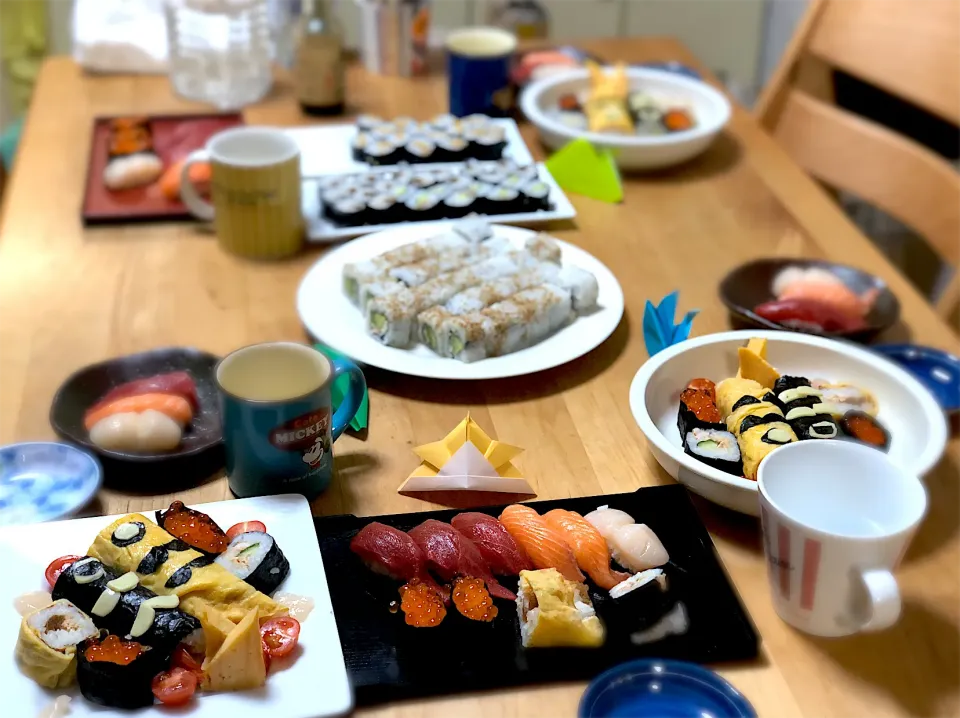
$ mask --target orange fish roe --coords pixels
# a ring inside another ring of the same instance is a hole
[[[454,603],[461,614],[473,620],[489,622],[496,617],[498,610],[488,592],[482,579],[467,577],[461,577],[454,580],[452,597]]]
[[[405,615],[405,624],[417,627],[433,627],[439,625],[447,613],[441,598],[434,589],[423,583],[418,578],[414,578],[399,588],[401,599],[400,608]]]

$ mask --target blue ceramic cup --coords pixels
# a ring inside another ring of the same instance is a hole
[[[448,56],[449,102],[450,114],[460,117],[476,113],[494,116],[504,116],[508,114],[513,103],[510,76],[511,62],[517,46],[517,39],[513,34],[501,29],[489,27],[474,27],[455,31],[449,35],[446,41]]]
[[[215,376],[220,393],[221,416],[229,487],[238,498],[285,493],[299,493],[312,500],[329,486],[333,469],[332,444],[342,433],[359,408],[366,384],[362,373],[356,365],[345,359],[331,360],[310,347],[292,342],[273,342],[244,347],[226,356],[216,367]],[[350,376],[349,388],[340,407],[332,413],[331,387],[335,379],[344,372]]]

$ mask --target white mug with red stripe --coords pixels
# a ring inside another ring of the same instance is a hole
[[[927,496],[923,484],[876,449],[848,441],[809,441],[786,445],[771,453],[760,465],[758,475],[764,548],[775,609],[783,620],[802,631],[819,636],[833,637],[886,628],[897,622],[901,609],[900,593],[893,574],[926,510]]]

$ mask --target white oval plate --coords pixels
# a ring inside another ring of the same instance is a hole
[[[578,317],[573,323],[532,347],[507,355],[470,363],[439,357],[423,344],[409,349],[399,349],[383,345],[367,333],[361,312],[342,293],[342,270],[345,264],[370,258],[401,245],[447,231],[453,222],[439,222],[426,227],[400,227],[359,238],[324,256],[305,275],[298,289],[297,308],[302,322],[315,338],[361,363],[407,375],[439,379],[468,380],[500,378],[529,374],[558,366],[586,354],[607,339],[617,327],[624,310],[623,293],[617,280],[607,267],[587,252],[571,244],[558,240],[562,253],[562,262],[580,267],[593,273],[599,284],[598,310],[591,314]],[[535,233],[528,229],[493,225],[494,234],[514,241],[519,249],[525,239]]]
[[[785,332],[748,330],[713,334],[689,340],[663,350],[645,363],[635,375],[630,391],[631,410],[653,453],[664,470],[693,491],[714,502],[743,513],[759,515],[757,483],[713,468],[684,453],[677,424],[680,393],[691,379],[702,377],[717,381],[736,375],[738,367],[737,349],[753,337],[768,338],[768,360],[780,373],[854,384],[874,393],[880,406],[878,418],[891,433],[890,459],[921,478],[940,460],[946,446],[947,428],[943,412],[931,394],[911,375],[879,355],[851,344],[819,337]]]

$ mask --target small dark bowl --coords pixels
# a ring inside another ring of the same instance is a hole
[[[84,367],[69,377],[55,393],[50,412],[50,423],[59,437],[89,449],[102,458],[105,471],[105,478],[116,477],[117,472],[137,468],[137,476],[142,476],[147,466],[161,467],[169,482],[181,468],[195,470],[188,473],[208,476],[223,467],[222,433],[214,369],[220,357],[196,349],[188,348],[164,348],[117,358]],[[199,407],[177,450],[151,454],[130,453],[102,449],[91,442],[83,422],[84,412],[111,389],[123,383],[157,374],[182,370],[188,371],[196,383]],[[181,474],[178,479],[187,478]]]
[[[720,298],[731,314],[731,323],[735,329],[748,328],[771,329],[823,335],[842,338],[866,344],[894,324],[899,319],[900,305],[896,297],[881,279],[855,268],[825,261],[796,259],[760,259],[740,266],[729,273],[719,285]],[[772,291],[773,280],[780,271],[789,266],[797,266],[802,268],[817,267],[831,271],[858,295],[872,288],[879,290],[879,295],[865,320],[867,327],[856,331],[837,333],[821,333],[785,326],[765,319],[753,313],[753,308],[758,305],[776,299]]]

